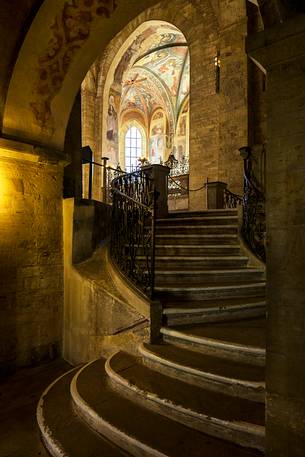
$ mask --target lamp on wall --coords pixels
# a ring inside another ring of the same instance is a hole
[[[217,51],[217,55],[214,57],[215,73],[215,89],[216,93],[219,93],[220,91],[220,51]]]

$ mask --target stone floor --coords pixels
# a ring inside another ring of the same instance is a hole
[[[41,394],[50,383],[71,367],[69,364],[61,359],[52,362],[46,363],[38,367],[23,369],[16,372],[8,377],[0,383],[0,457],[46,457],[49,455],[43,447],[40,441],[38,429],[36,423],[36,407]]]

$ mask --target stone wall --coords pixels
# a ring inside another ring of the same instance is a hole
[[[304,184],[305,162],[305,131],[304,127],[305,111],[305,67],[304,63],[305,47],[305,24],[304,15],[296,19],[256,35],[249,42],[250,53],[267,71],[267,101],[268,111],[267,132],[268,136],[266,162],[267,171],[266,210],[267,234],[267,299],[268,313],[267,324],[266,391],[266,439],[267,455],[271,457],[304,457],[305,435],[305,292],[305,264],[304,260],[305,244],[305,201]]]
[[[239,153],[239,148],[248,144],[247,75],[247,57],[245,51],[245,41],[247,34],[246,2],[239,0],[230,1],[222,0],[221,16],[220,49],[221,67],[219,119],[219,167],[218,180],[228,183],[228,188],[232,191],[241,194],[243,190],[243,163]]]
[[[0,372],[5,372],[17,366],[23,366],[37,363],[45,359],[52,358],[59,354],[61,337],[61,317],[63,302],[62,220],[62,168],[56,164],[40,163],[35,155],[28,161],[11,159],[7,157],[0,157],[0,271]]]

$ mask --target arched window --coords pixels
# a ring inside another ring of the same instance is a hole
[[[142,136],[140,131],[137,127],[133,126],[127,130],[125,137],[125,167],[127,172],[130,172],[136,169],[139,164],[138,158],[140,158],[142,154]]]

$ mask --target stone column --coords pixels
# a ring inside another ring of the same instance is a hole
[[[266,453],[268,457],[304,457],[305,441],[305,203],[305,15],[299,15],[293,19],[263,32],[250,39],[248,45],[249,54],[267,69],[267,184],[266,196],[267,242],[267,299],[268,309],[267,332],[267,364],[266,387],[267,391],[266,412]]]
[[[206,186],[207,188],[207,209],[220,209],[224,208],[224,191],[227,187],[227,184],[219,181],[214,181],[216,182],[207,182]]]

